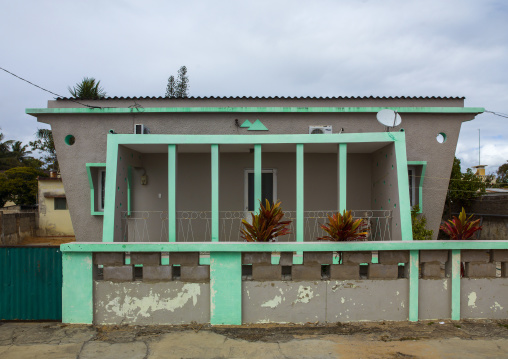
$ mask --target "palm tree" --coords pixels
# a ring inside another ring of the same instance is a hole
[[[59,166],[57,158],[56,153],[52,132],[50,129],[38,129],[35,135],[37,139],[34,141],[29,142],[29,144],[33,150],[39,150],[45,153],[41,158],[47,166],[58,172],[59,170]]]
[[[31,159],[31,156],[32,152],[28,150],[27,151],[28,145],[22,145],[22,141],[17,141],[13,143],[12,142],[10,152],[11,150],[11,156],[15,161],[16,163],[20,164],[24,164],[26,160]]]
[[[10,165],[10,164],[12,160],[11,150],[11,146],[13,142],[13,140],[4,141],[4,134],[0,132],[0,170],[5,170],[14,167]]]
[[[99,85],[101,81],[97,81],[93,78],[84,77],[82,81],[76,84],[73,88],[69,87],[67,88],[73,97],[85,100],[95,100],[102,99],[106,97],[106,92]]]

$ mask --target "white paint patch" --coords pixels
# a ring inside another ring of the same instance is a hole
[[[401,307],[404,308],[405,308],[405,303],[403,300],[401,303]]]
[[[399,291],[396,291],[396,295],[398,296],[400,294]]]
[[[343,297],[341,297],[341,303],[344,304],[345,302],[345,298]]]
[[[198,297],[200,294],[200,285],[197,283],[186,283],[174,298],[161,298],[160,293],[153,293],[151,289],[150,292],[147,296],[141,298],[131,296],[130,294],[131,290],[124,288],[125,298],[121,303],[119,296],[116,297],[105,305],[105,310],[113,313],[118,316],[135,319],[140,316],[145,317],[150,317],[155,311],[162,310],[167,310],[172,312],[184,306],[191,300],[194,306],[196,306]],[[168,294],[172,291],[169,290],[165,292]],[[137,292],[134,288],[131,292]]]
[[[300,286],[298,290],[298,295],[297,299],[293,302],[294,304],[299,303],[309,303],[310,301],[314,296],[314,294],[310,287],[308,287]]]
[[[276,297],[262,304],[261,303],[261,307],[268,307],[273,309],[277,307],[282,301],[282,297],[280,296],[274,296]]]
[[[443,281],[443,289],[446,291],[448,288],[448,281],[449,280],[445,279]]]
[[[468,296],[468,305],[469,307],[476,308],[476,301],[477,297],[476,292],[471,292]]]
[[[495,304],[489,308],[491,309],[495,312],[499,310],[503,310],[504,308],[501,306],[500,305],[498,302],[495,302]]]

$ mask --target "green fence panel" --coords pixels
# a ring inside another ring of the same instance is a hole
[[[18,247],[0,247],[0,320],[62,320],[62,256],[58,246],[20,246]]]

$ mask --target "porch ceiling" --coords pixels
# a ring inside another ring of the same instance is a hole
[[[352,143],[348,144],[348,153],[371,153],[389,144],[391,142],[366,142],[364,143]],[[141,153],[168,153],[168,146],[163,144],[125,144],[124,146]],[[329,143],[322,144],[315,143],[311,144],[305,144],[305,153],[337,153],[337,144]],[[262,152],[296,152],[296,144],[267,144],[262,146]],[[220,145],[220,151],[226,153],[248,153],[255,147],[250,144],[236,144],[234,145]],[[190,145],[178,145],[178,152],[183,153],[210,153],[210,145],[196,144]]]

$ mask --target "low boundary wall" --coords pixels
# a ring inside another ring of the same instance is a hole
[[[37,225],[36,221],[37,213],[33,212],[7,213],[0,211],[0,245],[18,245],[25,237],[34,236],[36,232]]]
[[[406,241],[408,242],[290,243],[70,243],[61,246],[63,257],[63,323],[121,324],[182,324],[194,322],[216,325],[237,325],[247,323],[288,323],[396,320],[459,319],[463,318],[508,319],[508,241]]]

